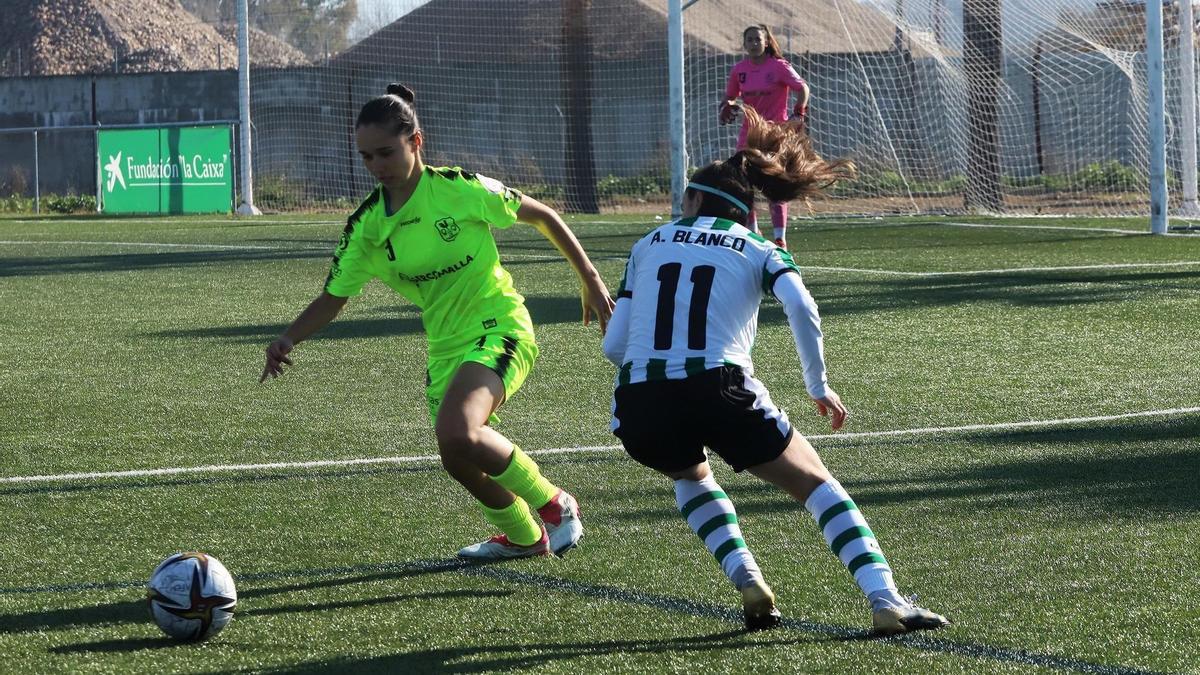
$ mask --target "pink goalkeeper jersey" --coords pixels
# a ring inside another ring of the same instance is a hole
[[[789,89],[802,91],[807,85],[788,62],[780,58],[768,57],[760,64],[754,64],[750,58],[743,59],[732,68],[728,81],[725,94],[727,100],[733,100],[740,96],[745,104],[751,106],[767,121],[782,122],[788,120],[788,110]],[[744,147],[747,133],[747,127],[744,118],[739,135],[738,148]]]

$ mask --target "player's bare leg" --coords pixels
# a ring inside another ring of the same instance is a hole
[[[804,505],[817,523],[832,551],[847,568],[872,606],[872,623],[876,633],[885,635],[943,627],[951,623],[944,617],[915,605],[912,601],[901,596],[893,580],[892,571],[874,535],[857,506],[843,488],[832,476],[808,441],[800,434],[794,433],[792,439],[782,455],[776,459],[748,469],[753,474],[783,489]]]
[[[573,497],[555,486],[542,476],[536,463],[505,437],[487,424],[489,417],[504,401],[504,383],[494,371],[478,363],[466,362],[459,368],[445,393],[435,426],[442,461],[448,472],[479,500],[487,519],[506,533],[464,549],[459,554],[468,557],[520,557],[524,555],[542,555],[552,550],[559,555],[576,546],[582,534],[578,507]],[[546,526],[537,525],[529,507],[536,508]]]

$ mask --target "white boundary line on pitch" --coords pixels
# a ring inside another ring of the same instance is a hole
[[[319,250],[315,247],[286,247],[240,244],[175,243],[157,242],[127,242],[105,241],[63,240],[0,240],[0,245],[38,244],[43,245],[48,244],[71,245],[134,247],[165,248],[184,248],[226,250],[271,250],[276,251],[299,250]],[[333,247],[321,247],[327,249],[332,253]]]
[[[149,242],[99,241],[69,240],[0,240],[0,245],[40,245],[49,244],[91,246],[134,247],[151,248],[217,250],[277,251],[284,252],[307,251],[324,251],[332,255],[334,248],[333,244],[326,246],[274,246],[243,244],[225,244]],[[540,261],[560,261],[564,259],[560,255],[542,254],[502,253],[501,259],[520,259]],[[627,260],[627,256],[594,256],[591,260]]]
[[[173,218],[168,217],[152,218],[84,218],[76,219],[68,217],[51,221],[44,219],[13,219],[5,221],[20,224],[31,224],[42,225],[64,223],[111,224],[154,224],[159,225],[172,222]],[[283,220],[277,219],[261,221],[249,219],[211,218],[196,217],[192,222],[199,224],[235,224],[255,226],[300,225],[345,223],[344,217],[327,220]],[[185,229],[194,230],[203,228],[169,228],[173,229]]]
[[[437,455],[400,456],[335,460],[324,460],[251,464],[215,465],[103,472],[94,472],[25,476],[0,477],[0,484],[79,481],[110,478],[143,477],[203,473],[215,473],[383,464],[405,464],[440,461]],[[855,439],[957,433],[992,430],[1010,430],[1062,426],[1075,424],[1200,413],[1200,406],[1146,411],[1113,415],[943,427],[928,427],[896,430],[809,435],[805,438],[817,440]],[[532,455],[549,455],[615,451],[622,447],[618,445],[584,446],[527,451]]]
[[[1175,261],[1171,262],[1131,263],[1105,263],[1089,265],[1005,268],[974,270],[925,272],[916,272],[880,269],[812,265],[803,267],[802,271],[816,271],[912,277],[930,277],[987,275],[1032,272],[1045,272],[1148,268],[1164,268],[1200,265],[1200,261]],[[145,242],[60,240],[0,240],[0,245],[25,245],[44,244],[160,248],[189,248],[205,250],[320,251],[332,251],[332,246],[272,246],[241,244],[225,244]],[[562,260],[561,256],[545,254],[501,253],[501,259],[518,259],[551,261]],[[627,256],[597,256],[593,260],[626,260]]]
[[[1031,267],[1005,268],[975,270],[926,272],[914,272],[878,269],[817,266],[802,266],[802,272],[813,270],[821,271],[915,277],[979,276],[1031,272],[1048,272],[1148,268],[1195,266],[1200,265],[1200,261],[1175,261],[1156,263],[1104,263],[1089,265]]]
[[[931,225],[941,225],[953,227],[972,228],[1014,229],[1050,230],[1081,232],[1093,232],[1132,235],[1152,235],[1148,229],[1142,230],[1111,228],[1079,227],[1044,225],[1034,225],[991,223],[968,223],[948,221],[946,222],[930,222]],[[1200,233],[1184,232],[1168,232],[1160,236],[1183,237],[1198,237]]]

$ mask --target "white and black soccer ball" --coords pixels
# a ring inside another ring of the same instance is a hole
[[[173,554],[160,563],[153,572],[147,586],[147,599],[152,616],[159,627],[171,637],[182,640],[195,641],[204,640],[218,633],[232,619],[237,597],[233,578],[223,564],[214,557],[200,552],[187,552]]]

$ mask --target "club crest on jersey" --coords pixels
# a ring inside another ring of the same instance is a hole
[[[742,72],[738,72],[738,77],[739,83],[740,83],[744,84],[746,80],[746,73]]]
[[[457,237],[461,230],[460,226],[456,222],[452,217],[446,217],[435,222],[435,225],[442,239],[447,242],[451,242]]]

